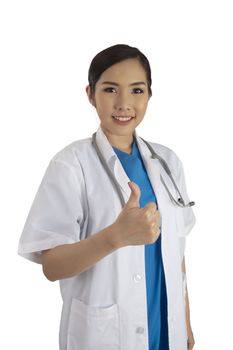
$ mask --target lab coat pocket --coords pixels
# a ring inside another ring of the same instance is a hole
[[[67,350],[94,350],[98,349],[105,350],[120,350],[120,336],[119,317],[118,304],[112,304],[111,306],[105,307],[90,306],[77,299],[73,298],[72,300],[68,331],[68,339]]]
[[[178,235],[181,237],[186,237],[191,231],[196,221],[196,220],[195,216],[191,207],[187,207],[183,208],[177,207],[176,210],[176,215],[177,225]]]
[[[192,207],[182,207],[178,205],[172,201],[164,186],[162,186],[162,190],[164,195],[164,200],[167,204],[172,209],[176,219],[176,232],[179,237],[186,237],[190,232],[194,225],[196,220],[193,211]],[[184,178],[183,170],[179,172],[183,175],[180,175],[181,179],[177,176],[173,176],[174,180],[178,187],[181,193],[185,203],[191,202],[188,196]],[[174,185],[164,170],[161,170],[161,174],[166,185],[169,191],[176,200],[180,197],[179,193],[175,190]],[[174,174],[176,173],[174,169],[171,169],[172,173]]]
[[[195,223],[195,217],[193,211],[191,207],[182,207],[178,205],[172,201],[164,187],[162,187],[163,201],[165,207],[166,205],[166,212],[175,219],[176,235],[179,237],[185,237],[188,235]],[[178,199],[179,195],[172,193],[175,191],[174,190],[167,180],[166,185],[171,193],[173,194],[174,198]],[[186,199],[186,202],[190,201],[188,200]],[[171,221],[171,216],[170,219]]]
[[[176,225],[178,236],[182,237],[185,236],[184,224],[183,213],[183,211],[187,208],[182,208],[177,206],[177,207],[174,208],[175,212],[176,221]]]

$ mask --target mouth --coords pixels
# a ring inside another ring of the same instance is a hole
[[[126,116],[120,115],[122,116],[112,115],[112,117],[115,123],[117,123],[119,125],[128,125],[135,117],[130,116]]]

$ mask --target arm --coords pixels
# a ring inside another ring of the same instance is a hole
[[[186,308],[185,312],[186,316],[186,323],[188,338],[188,350],[193,348],[195,342],[194,339],[191,326],[190,319],[190,314],[189,301],[188,294],[187,283],[186,286],[186,298],[185,296],[186,304]],[[185,257],[183,257],[182,266],[182,273],[183,271],[186,275]]]
[[[88,269],[101,259],[120,247],[120,242],[116,241],[117,233],[117,227],[113,224],[93,235],[88,237],[88,238],[72,244],[66,244],[55,247],[51,249],[42,251],[42,262],[44,275],[51,281],[54,281],[80,274],[82,272]]]

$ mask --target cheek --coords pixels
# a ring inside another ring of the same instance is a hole
[[[109,99],[102,97],[101,98],[97,98],[96,101],[97,109],[98,109],[100,113],[103,113],[106,112],[109,108],[110,110],[111,104],[110,102]]]
[[[107,106],[112,104],[113,102],[113,97],[112,99],[109,95],[105,94],[102,94],[104,95],[99,96],[99,103],[102,105]]]
[[[146,111],[148,103],[148,102],[147,100],[144,100],[140,101],[137,105],[137,107],[138,111],[142,112],[142,113]]]

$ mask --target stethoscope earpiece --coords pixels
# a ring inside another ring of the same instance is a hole
[[[183,202],[182,198],[178,198],[178,202],[184,205],[184,200]],[[196,202],[192,201],[188,203],[188,206],[192,206],[196,204],[194,203]]]

